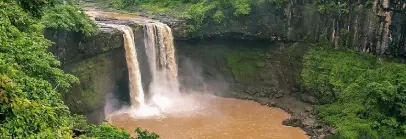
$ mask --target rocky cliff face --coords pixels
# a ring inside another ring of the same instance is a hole
[[[178,39],[185,39],[193,37],[220,35],[227,35],[242,39],[262,39],[278,41],[310,41],[315,42],[324,40],[328,40],[337,47],[340,46],[351,47],[360,51],[369,52],[379,55],[384,55],[406,57],[405,53],[406,45],[405,41],[406,31],[405,27],[406,21],[406,3],[402,0],[372,0],[372,6],[366,6],[360,5],[364,1],[355,2],[348,5],[348,14],[339,13],[331,14],[320,14],[317,7],[310,1],[289,0],[287,4],[280,6],[271,3],[254,6],[250,14],[226,18],[220,24],[209,18],[204,19],[200,32],[187,33],[187,23],[175,20],[169,20],[165,17],[157,17],[157,18],[173,27],[175,35]]]
[[[117,30],[106,28],[101,28],[99,33],[94,36],[86,38],[82,34],[60,30],[46,30],[45,34],[46,38],[56,43],[49,49],[62,63],[63,70],[76,76],[80,79],[80,84],[77,84],[72,87],[69,92],[62,94],[62,97],[73,113],[83,114],[87,116],[89,122],[94,123],[102,121],[104,117],[104,107],[106,103],[106,98],[112,93],[123,93],[124,96],[127,95],[128,89],[128,74],[126,64],[122,39],[122,33]]]

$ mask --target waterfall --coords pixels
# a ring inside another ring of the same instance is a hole
[[[123,25],[107,24],[100,23],[98,24],[114,28],[115,28],[123,32],[124,45],[125,51],[126,61],[128,70],[129,80],[129,86],[130,94],[131,106],[137,108],[143,107],[145,104],[145,98],[141,80],[141,75],[138,61],[136,48],[134,42],[134,34],[132,28],[128,26]]]
[[[150,93],[155,94],[164,94],[168,95],[176,93],[179,94],[178,70],[175,55],[175,50],[171,28],[165,24],[161,23],[150,23],[143,26],[144,32],[144,39],[145,47],[152,76],[152,81],[150,85]]]
[[[133,116],[142,116],[155,115],[171,108],[176,108],[172,101],[176,100],[180,95],[178,77],[178,70],[175,55],[175,50],[171,28],[165,24],[157,22],[152,23],[143,24],[144,34],[144,41],[145,51],[151,76],[151,81],[148,87],[149,93],[152,97],[148,104],[146,104],[141,78],[142,78],[138,60],[136,47],[135,46],[133,30],[128,26],[124,25],[120,25],[99,23],[99,25],[118,29],[123,32],[124,46],[129,78],[129,85],[131,106],[134,111]]]

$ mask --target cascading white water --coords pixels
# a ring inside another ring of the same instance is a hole
[[[179,94],[178,70],[175,55],[175,48],[173,42],[173,38],[171,30],[166,24],[160,23],[150,23],[144,26],[144,41],[148,58],[150,69],[152,76],[152,81],[150,85],[150,89],[151,89],[149,93],[154,94],[161,94],[163,93],[167,95],[172,95]]]
[[[152,78],[152,82],[149,86],[149,93],[152,97],[150,103],[152,103],[159,108],[161,112],[177,112],[182,111],[188,109],[178,109],[185,103],[180,100],[181,94],[179,89],[178,72],[178,67],[176,61],[175,54],[175,50],[171,28],[165,24],[157,22],[155,23],[149,23],[143,26],[144,28],[144,41]]]
[[[128,26],[123,25],[107,24],[100,23],[100,25],[106,26],[110,27],[115,28],[123,32],[124,46],[125,50],[126,60],[129,76],[129,86],[130,94],[131,106],[135,108],[139,108],[144,107],[145,103],[145,97],[142,85],[141,79],[141,75],[138,61],[136,48],[134,42],[134,34],[132,28]]]
[[[148,24],[144,26],[144,38],[145,48],[148,59],[148,61],[152,77],[153,79],[155,74],[156,75],[157,68],[158,64],[157,66],[156,54],[157,56],[155,37],[156,39],[155,32],[156,28],[155,27],[153,24]]]
[[[140,67],[137,58],[137,53],[134,40],[134,35],[132,30],[130,27],[123,25],[106,24],[100,23],[100,25],[115,28],[123,32],[124,44],[126,52],[126,58],[129,74],[129,82],[131,102],[132,108],[123,109],[107,116],[108,120],[112,114],[127,113],[136,118],[155,116],[165,113],[179,113],[195,110],[201,106],[192,104],[195,103],[193,98],[186,98],[189,96],[182,96],[179,89],[178,72],[178,68],[175,56],[175,50],[171,28],[165,24],[158,22],[152,22],[144,25],[144,40],[145,50],[150,69],[152,80],[149,86],[149,94],[152,96],[150,101],[146,104],[144,92],[142,87]]]

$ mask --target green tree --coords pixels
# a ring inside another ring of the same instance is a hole
[[[82,33],[88,36],[94,35],[97,31],[97,27],[95,23],[89,19],[83,10],[82,10],[78,7],[72,5],[66,4],[60,4],[53,7],[47,8],[45,13],[41,19],[41,23],[45,25],[48,28],[59,30],[64,30],[78,32]]]
[[[104,128],[108,125],[94,126],[89,127],[82,116],[71,115],[68,108],[63,102],[60,95],[61,92],[66,92],[73,83],[77,83],[78,79],[72,75],[64,73],[59,67],[61,63],[47,50],[51,43],[43,37],[44,25],[39,21],[44,11],[55,12],[60,11],[52,7],[55,1],[49,0],[0,0],[0,137],[3,139],[35,139],[39,138],[58,139],[72,138],[72,128],[85,128],[91,133],[97,132],[96,128]],[[57,5],[61,10],[65,10],[62,14],[69,13],[73,17],[59,16],[61,21],[69,21],[69,25],[63,27],[60,22],[46,21],[47,25],[64,29],[85,33],[91,31],[86,29],[90,25],[89,21],[84,14],[70,13],[76,9],[62,5]],[[44,18],[48,20],[55,20],[54,15]],[[112,128],[111,132],[117,132],[125,134],[119,130]],[[132,137],[126,136],[124,137],[129,139]],[[70,18],[73,20],[67,19],[62,18]]]
[[[247,15],[251,12],[253,5],[259,5],[265,2],[270,2],[280,4],[286,3],[286,0],[135,0],[107,0],[107,5],[105,0],[99,0],[99,2],[120,10],[132,11],[136,11],[141,7],[145,8],[149,12],[157,12],[161,13],[163,12],[180,18],[189,21],[189,26],[190,32],[197,32],[201,27],[205,25],[204,19],[208,19],[213,20],[219,23],[221,23],[225,17],[236,17],[240,16]]]
[[[66,91],[71,86],[69,85],[78,81],[74,76],[65,73],[57,67],[61,64],[46,50],[51,43],[42,36],[43,26],[24,11],[25,6],[20,7],[18,1],[14,1],[8,2],[0,1],[0,78],[0,98],[2,98],[0,104],[0,113],[3,113],[5,117],[3,121],[0,121],[0,136],[7,138],[66,138],[71,136],[70,128],[71,122],[70,113],[68,108],[63,103],[58,92]],[[41,3],[33,7],[43,8]],[[32,15],[38,16],[36,13]]]
[[[389,139],[405,137],[405,110],[406,103],[405,99],[406,71],[405,72],[406,64],[397,63],[397,62],[381,60],[374,56],[367,54],[363,54],[350,50],[341,49],[337,50],[331,48],[326,45],[312,48],[305,56],[302,73],[302,83],[304,88],[322,101],[324,105],[318,106],[319,114],[323,119],[337,128],[338,136],[342,138],[359,139]]]

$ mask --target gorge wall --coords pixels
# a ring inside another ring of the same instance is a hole
[[[117,30],[109,28],[101,28],[99,33],[97,35],[90,37],[86,37],[79,33],[71,32],[60,30],[46,30],[45,37],[56,43],[49,49],[62,63],[63,70],[76,76],[80,79],[80,84],[77,84],[72,87],[69,92],[62,94],[63,99],[73,113],[83,114],[87,116],[90,123],[98,123],[104,119],[104,113],[105,99],[112,93],[124,93],[117,96],[123,96],[128,95],[128,75],[124,52],[122,33]],[[128,99],[128,97],[123,97],[122,99]]]
[[[262,104],[280,107],[291,113],[294,117],[284,124],[300,126],[313,137],[322,137],[325,133],[332,132],[331,128],[317,121],[312,107],[307,103],[318,104],[317,98],[302,92],[299,87],[302,57],[310,43],[326,40],[337,47],[342,46],[376,54],[399,57],[405,57],[406,22],[405,3],[400,1],[375,0],[371,8],[364,8],[353,4],[347,16],[323,15],[318,12],[316,7],[308,1],[291,0],[288,4],[282,7],[278,7],[274,4],[267,4],[254,7],[250,14],[227,18],[221,23],[214,22],[208,17],[199,32],[187,33],[187,25],[185,21],[168,19],[165,15],[155,18],[171,26],[175,39],[176,53],[179,65],[180,81],[184,84],[201,87],[204,81],[207,89],[216,90],[217,95],[255,100]],[[123,37],[123,33],[115,29],[101,26],[99,34],[91,37],[86,37],[79,33],[60,30],[46,30],[45,37],[56,43],[49,49],[62,63],[64,70],[75,75],[80,79],[81,83],[75,85],[69,92],[62,94],[64,100],[73,113],[83,114],[87,116],[90,123],[97,123],[103,120],[105,113],[106,99],[112,96],[118,96],[116,106],[129,104],[128,71],[126,63]],[[98,18],[99,22],[128,25],[133,28],[136,46],[144,49],[144,30],[136,24],[121,20]],[[200,81],[194,79],[195,74],[203,75]],[[147,64],[145,59],[140,61],[140,64]]]
[[[213,92],[220,96],[254,100],[262,104],[280,107],[290,112],[296,121],[307,121],[306,125],[299,123],[286,123],[290,125],[300,126],[313,136],[326,133],[330,130],[316,122],[311,106],[300,101],[301,99],[315,104],[317,100],[312,97],[300,92],[299,81],[302,57],[307,50],[308,44],[298,43],[279,43],[267,41],[252,41],[221,37],[211,37],[213,38],[201,39],[179,40],[175,41],[177,59],[179,67],[179,81],[186,86],[191,86],[195,89],[206,89],[201,92]],[[73,113],[84,114],[90,123],[97,123],[102,122],[109,111],[104,108],[114,109],[124,105],[130,105],[128,84],[129,80],[123,44],[123,33],[115,29],[102,26],[98,34],[91,37],[84,37],[79,33],[51,30],[46,30],[46,37],[56,43],[49,50],[62,61],[64,70],[77,76],[81,83],[76,85],[68,92],[62,95],[63,99]],[[145,46],[144,31],[141,26],[135,25],[128,22],[110,20],[105,23],[123,24],[133,27],[136,48],[142,51]],[[141,67],[147,67],[146,55],[139,55]],[[116,100],[111,107],[106,100],[111,100],[114,95]],[[143,78],[145,83],[150,82],[148,78]],[[140,68],[141,71],[149,70]],[[143,84],[144,88],[148,87]]]
[[[219,95],[233,97],[241,97],[247,99],[268,98],[280,98],[286,94],[290,94],[299,90],[297,84],[300,72],[301,57],[306,51],[306,45],[294,44],[275,43],[268,41],[251,41],[237,40],[230,38],[212,38],[200,40],[202,39],[181,40],[175,41],[177,60],[179,64],[180,81],[185,85],[202,87],[198,84],[208,83],[206,89],[216,90]],[[112,93],[117,93],[113,96],[119,96],[123,103],[118,105],[129,104],[128,87],[128,75],[123,44],[122,32],[112,28],[102,27],[97,35],[90,37],[86,37],[78,33],[56,30],[47,30],[45,34],[47,38],[56,43],[49,49],[57,58],[61,60],[63,69],[68,72],[73,74],[79,78],[81,83],[76,85],[67,93],[63,95],[65,102],[71,109],[75,113],[84,114],[89,116],[91,122],[97,122],[103,120],[105,101]],[[142,51],[144,46],[144,31],[141,26],[131,25],[134,31],[136,47]],[[141,58],[140,64],[145,66],[145,56],[139,55]],[[118,24],[124,24],[128,25],[128,22],[105,21],[108,23],[114,22]],[[203,75],[201,80],[196,80],[196,76]],[[149,80],[147,77],[142,80]],[[144,71],[147,69],[140,69]]]
[[[406,14],[405,10],[406,6],[405,2],[401,0],[378,0],[354,1],[346,5],[348,7],[339,11],[325,12],[322,15],[318,7],[312,1],[304,0],[289,0],[281,5],[273,3],[266,3],[258,5],[253,5],[250,13],[246,15],[233,16],[232,12],[224,14],[227,16],[219,23],[209,17],[204,18],[203,23],[197,32],[187,33],[187,21],[168,20],[166,17],[158,16],[157,19],[160,19],[173,27],[175,35],[178,39],[186,39],[192,37],[220,35],[227,35],[242,39],[264,39],[269,40],[294,42],[301,41],[307,41],[316,42],[325,40],[329,40],[333,45],[353,48],[360,51],[369,52],[381,55],[386,55],[404,57],[406,46],[405,40],[406,30],[405,24]]]
[[[404,3],[397,1],[375,1],[371,8],[352,6],[348,16],[323,15],[318,12],[316,7],[309,2],[293,0],[283,7],[278,7],[274,4],[266,4],[254,7],[250,14],[237,17],[226,18],[221,24],[207,18],[200,31],[192,33],[187,33],[187,24],[183,21],[170,19],[162,16],[155,18],[171,26],[175,39],[176,53],[179,63],[180,82],[198,87],[203,82],[208,83],[206,89],[218,90],[217,95],[255,100],[263,104],[281,107],[288,111],[293,113],[294,121],[286,124],[300,126],[310,133],[320,135],[321,132],[330,132],[330,128],[326,128],[315,121],[312,107],[299,100],[316,104],[318,99],[300,92],[299,80],[301,69],[302,57],[310,44],[304,42],[317,42],[325,39],[337,46],[353,46],[356,50],[403,57],[405,50],[405,20]],[[104,119],[106,97],[117,96],[120,101],[117,105],[129,105],[128,71],[126,63],[122,32],[112,28],[102,26],[98,34],[91,37],[86,37],[79,33],[57,30],[47,30],[44,36],[56,43],[49,49],[62,63],[64,70],[75,75],[80,79],[81,83],[74,86],[69,92],[62,95],[66,103],[74,113],[85,114],[91,123],[98,123]],[[136,24],[121,20],[98,18],[99,22],[128,25],[133,27],[136,47],[144,48],[144,30]],[[203,74],[202,80],[193,80],[194,74]],[[143,59],[139,64],[146,64]],[[296,121],[302,121],[299,125]]]

